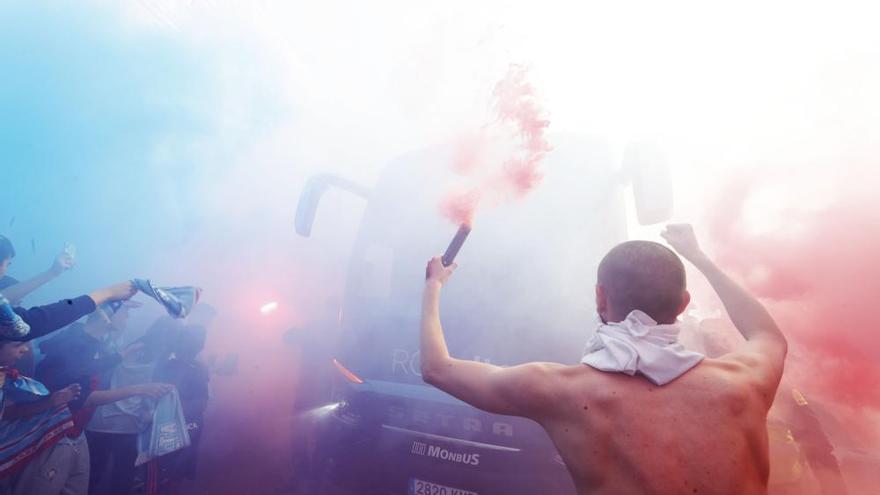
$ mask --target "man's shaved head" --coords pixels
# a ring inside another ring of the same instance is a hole
[[[638,309],[650,316],[659,323],[673,323],[689,301],[689,295],[686,291],[686,277],[683,263],[673,251],[658,243],[646,241],[629,241],[616,246],[603,258],[598,269],[597,294],[597,308],[604,321],[621,321],[632,311]]]

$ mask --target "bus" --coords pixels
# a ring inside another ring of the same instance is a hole
[[[389,164],[371,188],[328,173],[311,177],[301,194],[296,215],[296,232],[309,237],[323,193],[335,187],[365,198],[365,210],[351,252],[333,355],[332,401],[313,420],[315,443],[307,493],[373,495],[522,495],[539,493],[574,494],[574,488],[563,461],[540,425],[528,419],[491,414],[468,405],[424,383],[420,375],[419,354],[420,307],[426,260],[442,252],[458,228],[439,213],[439,204],[459,180],[449,166],[455,151],[452,145],[438,145],[402,155]],[[617,153],[607,141],[589,136],[559,135],[550,137],[552,148],[543,165],[543,182],[528,196],[478,211],[472,231],[459,256],[460,267],[444,289],[441,314],[451,355],[506,366],[532,361],[579,362],[585,344],[596,324],[594,290],[597,264],[610,247],[627,239],[628,200],[641,225],[666,221],[672,213],[672,183],[662,154],[651,144],[633,143]]]

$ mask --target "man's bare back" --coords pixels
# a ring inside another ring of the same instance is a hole
[[[552,378],[545,383],[559,399],[536,412],[534,418],[546,429],[570,470],[579,494],[764,494],[769,470],[765,421],[769,405],[749,370],[742,364],[730,359],[707,359],[674,381],[662,387],[653,384],[643,377],[598,371],[585,365],[559,367],[549,371]]]
[[[421,334],[421,367],[423,380],[485,411],[531,418],[544,426],[570,470],[579,494],[765,494],[769,470],[766,417],[782,375],[787,347],[786,340],[765,308],[710,261],[700,249],[690,225],[672,225],[662,234],[676,252],[700,270],[715,290],[733,323],[746,340],[737,350],[718,359],[705,359],[664,385],[657,386],[643,376],[601,371],[586,365],[568,366],[551,363],[529,363],[506,368],[451,357],[447,351],[439,315],[439,293],[455,267],[445,268],[439,256],[430,262],[423,300]],[[596,310],[605,322],[622,322],[632,310],[651,311],[655,323],[672,324],[691,299],[684,286],[683,265],[672,252],[660,252],[659,259],[664,263],[671,261],[671,278],[664,280],[664,271],[646,254],[640,251],[632,258],[619,258],[610,278],[600,263]],[[636,272],[635,281],[621,286],[628,276],[627,269]],[[643,291],[658,277],[657,292]]]

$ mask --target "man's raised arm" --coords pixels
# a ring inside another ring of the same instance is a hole
[[[672,224],[661,235],[682,257],[686,259],[702,272],[718,295],[734,325],[748,342],[745,351],[734,353],[735,357],[749,365],[765,370],[768,374],[764,377],[771,382],[774,392],[783,371],[784,359],[787,352],[787,341],[766,308],[754,297],[736,283],[710,260],[701,250],[691,225],[685,224]]]
[[[35,307],[28,309],[18,307],[12,308],[30,327],[30,332],[21,340],[32,340],[46,335],[56,330],[66,326],[82,317],[95,311],[97,307],[109,301],[126,300],[130,298],[137,292],[130,280],[93,291],[89,294],[72,299],[67,299],[51,304]]]
[[[453,358],[449,355],[440,321],[439,307],[441,290],[456,266],[444,267],[440,257],[435,257],[429,262],[427,270],[428,275],[423,296],[421,324],[421,370],[424,381],[474,406],[492,413],[525,416],[533,418],[540,415],[539,408],[550,400],[554,390],[553,381],[554,370],[562,365],[547,363],[532,363],[506,368],[484,363]]]
[[[54,279],[73,267],[74,263],[74,259],[70,254],[62,253],[56,257],[51,267],[47,270],[26,281],[19,282],[0,291],[13,305],[18,305],[25,296]]]

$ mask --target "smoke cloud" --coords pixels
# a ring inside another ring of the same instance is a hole
[[[717,250],[719,262],[742,276],[745,286],[766,301],[793,345],[790,373],[815,394],[854,406],[880,407],[880,395],[875,390],[880,378],[880,365],[875,358],[880,349],[880,336],[871,323],[880,289],[880,266],[875,261],[880,248],[880,215],[873,193],[857,180],[859,174],[836,178],[827,171],[808,171],[797,179],[781,173],[751,177],[727,188],[712,207],[716,214],[709,221],[711,239]],[[807,198],[799,195],[796,203],[781,198],[775,212],[765,206],[755,204],[762,194],[778,194],[787,187],[804,188]],[[779,223],[757,230],[748,224],[748,208],[758,208],[763,215],[776,218]],[[809,205],[809,193],[818,194],[815,184],[833,182],[822,205]]]
[[[708,201],[706,224],[708,241],[720,265],[739,278],[743,285],[764,302],[790,342],[785,374],[770,418],[792,418],[798,407],[792,401],[792,394],[802,394],[818,419],[807,429],[794,433],[804,452],[815,451],[819,438],[827,438],[850,494],[869,493],[878,482],[870,449],[880,441],[880,396],[877,392],[880,370],[876,357],[880,351],[880,337],[873,323],[877,296],[880,292],[880,266],[875,261],[880,248],[880,217],[872,185],[858,179],[872,176],[873,166],[846,166],[834,171],[827,167],[803,166],[793,170],[756,169],[721,182],[717,194]],[[819,460],[812,457],[809,461],[815,481],[802,487],[803,493],[822,493],[819,483],[839,484],[828,465],[811,465]],[[709,328],[726,348],[735,343],[730,323]],[[707,289],[697,283],[695,292],[705,303]],[[772,469],[787,469],[777,464]]]
[[[492,106],[496,119],[493,123],[486,125],[477,133],[462,138],[458,143],[452,166],[454,171],[466,177],[468,183],[464,192],[453,193],[443,200],[440,210],[454,223],[471,225],[476,208],[481,203],[494,206],[506,200],[524,196],[541,181],[542,175],[540,168],[542,161],[551,148],[545,134],[550,123],[538,99],[535,88],[528,80],[528,71],[524,66],[512,65],[503,79],[497,83],[492,94]]]
[[[466,222],[492,206],[503,228],[473,232],[456,276],[461,288],[469,279],[493,281],[509,304],[492,309],[462,294],[487,321],[519,309],[518,301],[546,300],[546,314],[530,314],[536,323],[516,331],[528,336],[559,321],[575,321],[565,336],[585,331],[595,259],[612,232],[657,240],[656,233],[601,213],[624,194],[616,173],[626,140],[648,138],[666,150],[676,185],[677,220],[695,222],[722,263],[765,300],[793,344],[786,377],[828,413],[822,419],[836,445],[860,446],[866,473],[878,465],[878,344],[871,305],[878,289],[878,173],[880,104],[877,17],[847,2],[835,9],[796,2],[746,2],[730,8],[707,2],[469,2],[261,2],[144,0],[126,3],[13,1],[0,10],[0,109],[0,171],[5,185],[0,200],[0,233],[11,238],[19,251],[10,273],[21,280],[45,270],[67,241],[77,245],[78,267],[26,298],[27,305],[47,303],[126,278],[147,277],[160,284],[203,286],[201,308],[214,308],[204,358],[237,357],[237,373],[213,375],[198,487],[208,493],[287,493],[294,421],[291,405],[312,371],[300,349],[285,344],[285,336],[328,326],[333,304],[344,294],[352,247],[364,214],[364,200],[333,189],[322,200],[311,239],[297,236],[292,228],[297,199],[311,174],[331,172],[371,187],[394,156],[453,141],[459,149],[448,165],[459,178],[438,208],[437,221]],[[582,163],[543,167],[564,154],[564,140],[547,134],[552,113],[553,131],[604,143]],[[512,364],[523,336],[479,331],[472,335]],[[414,286],[420,282],[423,259],[444,248],[444,234],[413,229],[411,239],[439,239],[412,268]],[[131,340],[162,314],[155,304],[132,311]],[[526,263],[543,276],[529,287],[510,282]],[[560,301],[584,301],[575,317],[560,317]],[[562,341],[542,336],[536,346],[550,354]],[[489,253],[496,265],[466,264],[475,253]],[[399,216],[373,219],[393,231]],[[387,274],[406,278],[403,265]]]

